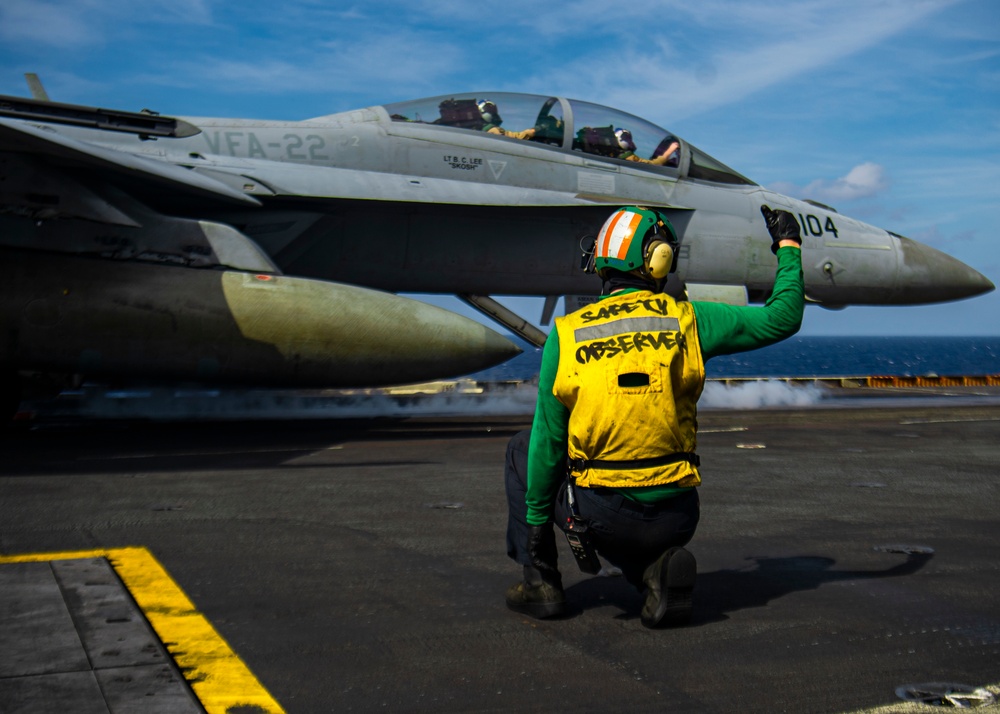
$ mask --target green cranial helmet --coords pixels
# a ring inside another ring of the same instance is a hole
[[[668,220],[658,212],[644,207],[629,206],[618,209],[611,215],[599,232],[594,250],[594,269],[603,278],[607,277],[606,271],[612,269],[627,273],[635,272],[642,277],[651,280],[660,280],[676,268],[676,250],[678,242],[674,229]]]

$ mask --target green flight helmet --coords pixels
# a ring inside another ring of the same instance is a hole
[[[609,218],[599,232],[594,250],[594,267],[601,278],[606,278],[606,271],[612,269],[627,273],[635,273],[646,280],[655,281],[661,280],[676,269],[676,261],[678,242],[675,231],[669,221],[657,211],[647,208],[635,206],[628,206],[616,210]]]

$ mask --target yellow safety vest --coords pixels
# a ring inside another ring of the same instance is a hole
[[[569,409],[568,452],[571,473],[579,486],[631,487],[670,484],[680,487],[698,486],[701,482],[696,457],[697,402],[704,385],[705,373],[692,306],[663,294],[644,291],[613,296],[556,320],[560,353],[558,369],[552,394]]]

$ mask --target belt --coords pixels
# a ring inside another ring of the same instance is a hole
[[[598,502],[604,506],[616,511],[626,511],[646,517],[653,517],[665,512],[686,508],[687,499],[696,498],[696,487],[683,488],[675,494],[653,503],[645,503],[634,500],[624,495],[621,491],[607,487],[586,488],[578,487],[577,494],[583,499]]]
[[[683,452],[679,452],[658,457],[620,461],[606,460],[568,459],[569,468],[574,471],[584,471],[590,468],[614,470],[626,470],[648,468],[686,461],[696,467],[700,466],[700,458],[697,453]]]

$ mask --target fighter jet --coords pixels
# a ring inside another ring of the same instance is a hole
[[[490,295],[546,296],[543,324],[550,318],[559,296],[593,296],[601,285],[581,269],[596,233],[614,206],[636,204],[662,209],[681,239],[678,270],[666,289],[676,295],[741,304],[764,301],[772,288],[774,260],[760,205],[790,210],[801,221],[807,298],[822,306],[923,304],[969,297],[994,289],[992,283],[972,268],[926,245],[840,214],[829,206],[772,193],[676,135],[632,114],[580,100],[514,93],[465,93],[387,104],[294,122],[165,116],[54,103],[32,82],[34,98],[0,97],[0,255],[7,278],[0,287],[0,364],[10,386],[19,372],[67,373],[106,379],[124,376],[266,385],[369,386],[418,381],[467,373],[507,359],[519,351],[511,342],[476,322],[396,293],[456,294],[530,342],[542,343],[543,331],[493,300]]]

